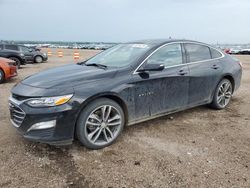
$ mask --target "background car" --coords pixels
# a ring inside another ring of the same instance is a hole
[[[230,49],[229,54],[235,55],[240,54],[240,51],[242,50],[238,49]]]
[[[8,58],[14,60],[17,67],[18,68],[20,68],[21,65],[25,65],[26,63],[26,59],[24,53],[21,52],[17,50],[14,50],[17,48],[9,49],[5,49],[3,44],[0,44],[0,57]]]
[[[17,75],[17,69],[15,63],[15,61],[10,59],[0,57],[0,83],[3,83],[4,81]]]
[[[47,54],[40,51],[40,49],[36,48],[32,48],[24,46],[19,45],[19,47],[18,45],[20,51],[22,51],[22,54],[23,52],[27,61],[28,62],[37,63],[41,63],[48,60],[48,58]]]
[[[2,48],[6,50],[13,50],[18,51],[23,54],[24,54],[25,58],[28,64],[29,63],[41,63],[45,61],[47,61],[48,57],[46,53],[44,53],[39,50],[32,48],[21,45],[11,44],[2,44]]]
[[[240,50],[239,54],[244,55],[250,55],[250,49],[244,49]]]

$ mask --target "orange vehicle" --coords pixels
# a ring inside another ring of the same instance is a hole
[[[17,75],[17,70],[15,65],[15,61],[11,60],[12,59],[2,58],[0,56],[0,83],[1,83],[8,79]]]

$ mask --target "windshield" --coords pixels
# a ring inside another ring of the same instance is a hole
[[[147,44],[119,44],[102,52],[98,54],[92,58],[86,61],[85,65],[95,64],[99,64],[104,65],[108,67],[110,66],[113,67],[124,67],[129,65],[134,61],[138,59],[142,55],[151,47]]]

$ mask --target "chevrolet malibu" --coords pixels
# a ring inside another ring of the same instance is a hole
[[[229,103],[233,94],[240,86],[242,71],[241,63],[237,60],[212,46],[200,42],[185,40],[144,40],[117,45],[100,53],[84,62],[73,64],[51,69],[34,75],[27,78],[13,88],[9,101],[11,122],[25,138],[35,141],[58,145],[71,143],[76,138],[89,149],[100,149],[113,143],[121,133],[125,125],[129,125],[197,106],[208,104],[215,109],[224,109]]]

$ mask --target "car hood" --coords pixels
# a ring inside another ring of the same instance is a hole
[[[110,78],[114,76],[116,72],[116,69],[110,69],[112,68],[104,69],[98,68],[98,67],[82,65],[74,64],[75,65],[70,64],[72,65],[61,66],[63,67],[54,68],[35,74],[29,77],[28,77],[21,82],[22,84],[39,88],[48,88],[57,87],[74,86],[90,82],[94,82],[99,80],[103,80],[105,78]]]

